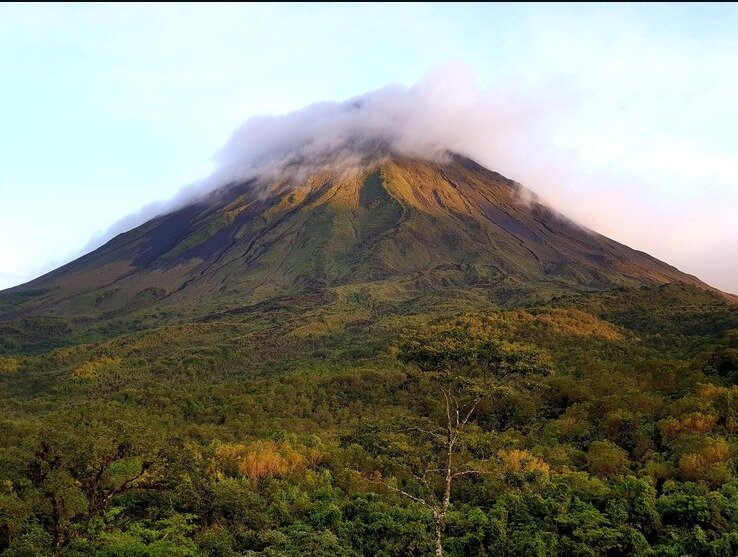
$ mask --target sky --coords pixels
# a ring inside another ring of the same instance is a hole
[[[724,290],[738,292],[738,52],[738,7],[726,4],[507,4],[321,4],[209,5],[5,4],[0,6],[0,289],[20,284],[98,245],[124,224],[142,220],[141,207],[176,197],[179,189],[219,170],[223,156],[240,136],[257,142],[262,136],[237,134],[257,116],[288,114],[316,102],[341,101],[394,84],[405,93],[435,82],[444,107],[451,100],[465,105],[464,118],[438,120],[436,127],[468,125],[468,149],[483,163],[530,187],[555,207],[584,225],[668,262]],[[487,111],[477,119],[468,110]]]

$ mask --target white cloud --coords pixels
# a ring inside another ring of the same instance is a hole
[[[736,246],[734,209],[738,204],[738,192],[724,186],[738,177],[738,168],[732,158],[672,140],[656,146],[604,137],[577,146],[571,138],[562,143],[560,131],[568,119],[580,111],[587,98],[568,79],[551,80],[535,87],[502,81],[491,87],[479,87],[472,71],[461,63],[435,69],[411,87],[391,85],[343,102],[322,102],[282,115],[258,116],[245,121],[216,155],[215,171],[208,177],[185,188],[171,202],[154,204],[114,226],[107,237],[226,184],[268,172],[279,172],[285,161],[299,159],[308,166],[339,158],[353,160],[369,146],[380,142],[398,154],[435,159],[448,150],[465,154],[508,177],[524,184],[564,214],[586,226],[663,259],[728,290],[738,291],[738,259],[726,265],[726,254]],[[703,188],[683,188],[679,181],[698,181],[702,178]]]
[[[482,160],[495,170],[512,175],[528,175],[527,167],[538,173],[554,166],[565,166],[561,158],[566,151],[551,149],[551,135],[555,126],[576,105],[576,93],[565,81],[550,81],[545,87],[522,89],[511,84],[499,84],[491,88],[480,88],[471,69],[463,64],[447,64],[432,71],[411,87],[391,85],[342,102],[320,102],[283,115],[258,116],[245,121],[216,155],[216,169],[207,179],[186,189],[179,202],[199,191],[215,188],[230,182],[248,179],[256,174],[280,169],[282,165],[299,159],[306,165],[316,164],[326,159],[353,158],[382,145],[392,152],[407,156],[433,159],[444,155],[446,151],[459,152]],[[534,167],[529,164],[533,158],[538,159]]]

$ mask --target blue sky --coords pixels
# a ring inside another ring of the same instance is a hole
[[[567,91],[567,110],[554,122],[541,123],[547,141],[536,143],[520,173],[532,187],[566,213],[609,236],[650,253],[729,291],[738,292],[738,35],[738,8],[731,5],[479,5],[475,4],[321,5],[5,5],[0,6],[0,288],[18,284],[75,256],[115,222],[150,202],[173,196],[180,187],[211,172],[213,156],[239,124],[253,115],[289,112],[316,101],[341,100],[394,82],[410,86],[428,72],[450,62],[461,63],[476,75],[480,88],[506,88],[520,95]],[[561,161],[562,173],[529,172],[537,160]]]

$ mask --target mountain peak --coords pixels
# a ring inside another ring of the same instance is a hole
[[[352,159],[337,155],[320,160],[293,160],[283,170],[226,186],[208,196],[118,236],[92,253],[13,291],[42,292],[13,307],[13,316],[52,311],[93,320],[108,318],[118,312],[155,307],[184,308],[196,312],[243,307],[281,297],[320,293],[335,297],[351,295],[369,296],[377,303],[395,304],[441,293],[450,298],[471,292],[502,304],[561,292],[603,290],[619,287],[684,282],[707,288],[699,280],[651,257],[581,227],[541,203],[525,188],[461,155],[446,152],[432,160],[397,154],[377,144]]]

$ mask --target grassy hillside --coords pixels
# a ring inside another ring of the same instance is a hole
[[[276,299],[242,310],[213,308],[188,321],[163,312],[161,324],[152,328],[147,309],[89,329],[57,319],[16,321],[2,330],[4,353],[0,360],[0,555],[427,555],[433,551],[433,513],[424,505],[397,492],[421,493],[414,475],[419,464],[437,456],[418,432],[442,419],[442,396],[417,367],[396,358],[402,337],[417,338],[432,327],[537,350],[549,360],[552,372],[533,388],[486,391],[465,438],[462,453],[484,472],[461,477],[454,483],[443,543],[447,555],[734,555],[738,550],[738,385],[738,310],[713,293],[685,285],[627,288],[598,293],[576,293],[505,305],[473,288],[391,302],[394,284],[379,284]]]

